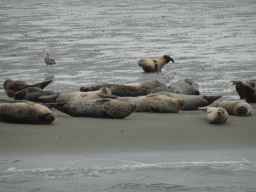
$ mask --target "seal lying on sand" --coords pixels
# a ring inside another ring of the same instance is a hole
[[[104,88],[101,89],[97,91],[85,92],[73,92],[69,93],[57,94],[49,96],[43,96],[38,99],[40,99],[50,103],[61,102],[73,101],[82,100],[99,99],[101,98],[97,95],[100,94],[102,94],[111,95],[112,93],[110,89],[104,87]]]
[[[170,57],[171,56],[165,55],[161,57],[152,58],[154,59],[149,58],[147,59],[143,59],[139,60],[138,65],[142,67],[145,73],[146,72],[160,72],[164,65],[170,62],[171,60],[174,64],[174,60]]]
[[[30,102],[16,102],[14,103],[0,103],[0,121],[14,123],[22,123],[43,124],[50,124],[55,120],[55,116],[54,115],[50,109],[42,105]]]
[[[74,117],[86,117],[103,118],[122,119],[130,115],[136,108],[136,106],[132,104],[112,99],[94,99],[96,100],[77,101],[73,101],[58,103],[49,103],[48,105],[57,109],[61,111],[62,112]]]
[[[136,112],[148,112],[167,113],[177,113],[183,106],[185,102],[182,100],[173,98],[163,95],[152,95],[133,97],[119,97],[112,95],[114,96],[99,95],[104,98],[108,97],[116,99],[136,105]]]
[[[252,88],[255,88],[256,86],[256,80],[249,80],[248,82],[247,80],[244,84],[242,81],[231,81],[233,84],[234,85],[236,86],[236,90],[238,94],[240,97],[240,99],[245,99],[245,96],[244,85],[248,86]]]
[[[160,82],[157,80],[153,81],[150,81],[142,83],[139,87],[141,87],[147,89],[154,89],[158,87],[164,87],[168,89],[168,88],[165,83]]]
[[[233,101],[227,100],[223,100],[216,106],[219,107],[225,108],[229,115],[244,116],[248,116],[252,115],[252,107],[246,102],[242,100],[237,100]]]
[[[177,93],[188,95],[198,95],[200,94],[198,90],[198,85],[194,83],[191,79],[184,79],[180,80],[177,80],[179,81],[172,83],[168,88],[172,91],[170,92]]]
[[[13,97],[13,96],[16,92],[29,87],[37,87],[43,89],[50,83],[53,81],[49,80],[51,81],[44,81],[33,85],[29,85],[23,81],[17,81],[9,80],[9,79],[5,81],[3,86],[4,86],[5,91],[9,97]]]
[[[207,116],[209,123],[214,124],[221,124],[225,123],[228,117],[228,113],[227,112],[224,108],[212,107],[200,107],[199,109],[207,113]]]
[[[186,95],[174,93],[164,92],[157,92],[159,93],[154,93],[156,94],[165,95],[174,98],[182,100],[186,101],[185,102],[185,104],[181,110],[198,110],[198,107],[204,107],[211,104],[212,103],[221,97],[222,97],[222,95],[210,96],[204,96],[190,95]]]
[[[43,91],[43,89],[35,87],[30,87],[28,88],[22,89],[21,91],[17,91],[14,95],[15,96],[13,96],[15,100],[25,100],[35,102],[45,103],[45,100],[39,99],[39,97],[44,96],[53,95],[57,93],[53,91]]]
[[[120,96],[127,96],[127,97],[131,96],[133,97],[145,95],[149,94],[151,91],[150,89],[146,89],[141,87],[129,86],[125,85],[111,84],[105,84],[101,85],[91,86],[86,87],[82,87],[81,86],[80,91],[84,92],[91,91],[95,91],[100,89],[104,87],[106,87],[110,89],[113,95]]]

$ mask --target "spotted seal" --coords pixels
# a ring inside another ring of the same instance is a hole
[[[196,84],[190,79],[183,79],[172,83],[168,88],[174,93],[178,93],[188,95],[199,95],[200,93],[198,89],[198,84]]]
[[[103,118],[122,119],[130,115],[136,108],[136,106],[132,104],[125,102],[113,99],[95,99],[91,100],[83,100],[73,101],[58,103],[49,103],[48,105],[57,109],[62,112],[74,117],[86,117]]]
[[[200,107],[197,109],[199,109],[207,113],[207,116],[209,123],[214,124],[222,124],[226,122],[228,118],[228,114],[226,110],[224,108],[214,107]]]
[[[9,97],[13,97],[13,96],[16,92],[29,87],[37,87],[43,89],[50,83],[52,82],[51,80],[47,81],[44,81],[36,84],[30,85],[29,86],[26,82],[22,81],[16,81],[9,79],[5,81],[3,85],[5,90],[5,91]]]
[[[158,57],[151,59],[153,58],[144,59],[140,59],[138,63],[139,66],[143,68],[144,72],[160,72],[162,68],[163,68],[165,64],[169,63],[171,60],[174,64],[174,60],[168,55],[163,55],[162,57]]]
[[[217,106],[217,107],[221,107],[225,109],[228,113],[229,115],[244,116],[248,116],[252,115],[252,109],[251,105],[246,102],[242,100],[224,100],[220,102],[219,102]]]
[[[55,120],[55,116],[50,109],[42,105],[31,102],[0,102],[0,121],[12,123],[20,123],[41,124],[50,124]]]

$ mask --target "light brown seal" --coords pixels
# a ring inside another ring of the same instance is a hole
[[[174,64],[174,60],[168,55],[163,55],[165,56],[160,57],[144,59],[139,60],[138,65],[142,67],[145,73],[146,72],[160,72],[162,68],[163,68],[165,64],[169,63],[171,60]]]
[[[105,87],[97,91],[83,92],[75,92],[65,93],[59,94],[59,93],[54,95],[48,96],[42,96],[38,98],[46,102],[51,103],[55,103],[71,101],[84,100],[96,99],[100,99],[101,98],[97,95],[99,94],[103,94],[110,95],[112,94],[111,90]]]
[[[185,102],[185,104],[181,110],[198,110],[198,107],[204,107],[211,104],[212,103],[221,97],[222,97],[222,95],[210,96],[204,96],[190,95],[186,95],[174,93],[166,92],[160,92],[156,93],[153,94],[156,94],[165,95],[170,97],[182,100],[186,101]]]
[[[221,124],[225,123],[228,117],[228,113],[227,112],[224,108],[214,107],[200,107],[199,109],[207,113],[207,116],[209,123],[214,124]]]
[[[86,117],[103,118],[122,119],[130,115],[136,108],[136,106],[132,104],[113,99],[93,99],[95,100],[77,101],[72,101],[60,103],[49,103],[48,105],[57,109],[61,111],[62,112],[74,117]]]
[[[178,82],[173,82],[168,88],[174,93],[178,93],[188,95],[198,95],[200,94],[198,88],[198,84],[196,84],[190,79],[184,79],[180,80],[176,81]]]
[[[16,81],[8,79],[8,80],[5,81],[3,85],[5,90],[5,91],[9,97],[13,97],[13,96],[16,92],[29,87],[37,87],[43,89],[50,83],[53,81],[49,80],[50,81],[44,81],[36,84],[30,85],[29,86],[26,82],[22,81]]]
[[[130,86],[126,85],[112,84],[101,84],[103,85],[98,85],[85,87],[81,87],[80,90],[81,91],[83,92],[94,91],[98,90],[104,87],[106,87],[110,89],[113,95],[124,97],[125,96],[129,97],[130,96],[134,97],[139,96],[146,95],[150,93],[151,91],[150,89],[146,89],[141,87]]]
[[[224,100],[218,103],[217,107],[220,107],[225,108],[229,115],[244,116],[248,116],[252,115],[252,107],[246,102],[242,100],[237,100],[233,101],[229,100]]]
[[[106,98],[111,98],[118,99],[116,100],[127,102],[136,105],[136,112],[147,112],[166,113],[175,113],[179,112],[181,108],[182,108],[185,102],[182,100],[173,98],[163,95],[152,95],[133,97],[122,97],[112,96],[100,95],[101,97]]]
[[[12,123],[22,123],[41,124],[50,124],[55,120],[55,116],[50,109],[42,105],[30,102],[9,102],[4,103],[0,103],[0,121]]]

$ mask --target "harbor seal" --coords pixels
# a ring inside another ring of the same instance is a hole
[[[162,57],[158,57],[151,59],[153,58],[143,59],[139,60],[138,65],[142,67],[145,73],[146,72],[160,72],[162,68],[163,68],[165,64],[169,63],[171,60],[174,64],[174,60],[168,55],[163,55]]]
[[[5,91],[9,97],[13,97],[13,96],[16,92],[29,87],[37,87],[43,89],[50,83],[52,82],[51,80],[47,81],[44,81],[36,84],[30,85],[29,86],[26,82],[22,81],[16,81],[9,79],[5,81],[3,85],[5,90]]]
[[[100,85],[84,87],[81,87],[80,90],[81,91],[83,92],[94,91],[98,90],[104,87],[109,88],[114,96],[115,95],[122,97],[126,96],[129,97],[129,96],[133,97],[145,95],[149,94],[151,91],[150,89],[146,89],[141,87],[130,86],[126,85],[112,84],[104,84]]]
[[[168,88],[166,84],[158,81],[159,80],[153,80],[155,81],[150,81],[142,83],[139,87],[141,87],[147,89],[154,89],[158,87],[163,87]]]
[[[173,82],[168,88],[174,93],[178,93],[188,95],[199,95],[200,93],[198,89],[198,84],[196,84],[190,79],[184,79],[180,80],[176,81],[178,82]]]
[[[155,95],[151,94],[153,95],[142,96],[134,97],[124,97],[110,96],[100,95],[101,97],[106,98],[108,97],[116,99],[120,101],[127,102],[136,105],[136,112],[147,112],[166,113],[178,113],[185,103],[185,101],[178,99],[173,98],[163,95]]]
[[[204,107],[211,104],[218,99],[222,97],[222,95],[210,96],[206,96],[190,95],[186,95],[174,93],[166,92],[157,92],[159,93],[154,93],[156,94],[165,95],[174,98],[186,101],[182,109],[180,110],[198,110],[198,107]]]
[[[57,94],[49,96],[43,96],[38,98],[46,102],[53,103],[58,102],[56,103],[63,102],[71,101],[82,100],[99,99],[101,98],[97,95],[99,94],[103,94],[110,95],[112,94],[111,90],[105,87],[97,91],[85,92],[76,92]]]
[[[225,123],[228,118],[228,114],[226,110],[224,108],[214,107],[200,107],[199,109],[207,113],[207,116],[209,123],[214,124],[221,124]]]
[[[256,103],[256,88],[250,87],[252,86],[243,85],[243,89],[245,94],[245,98],[246,102],[251,103]]]
[[[15,100],[25,100],[33,102],[45,103],[45,100],[40,99],[39,97],[43,96],[47,96],[56,94],[56,92],[52,91],[44,91],[43,89],[35,87],[30,87],[28,88],[22,89],[22,90],[15,93],[13,97],[14,97]]]
[[[73,101],[58,103],[49,103],[48,105],[57,109],[62,112],[74,117],[84,117],[103,118],[122,119],[130,115],[136,108],[136,106],[132,104],[113,99],[94,99],[92,100],[85,100]]]
[[[248,116],[252,115],[252,107],[246,102],[242,100],[233,100],[235,101],[228,100],[224,100],[218,103],[217,107],[221,107],[225,109],[228,113],[229,115],[244,116]]]
[[[44,52],[44,61],[46,65],[50,65],[52,67],[53,64],[57,64],[56,63],[54,59],[50,54],[49,50],[47,49],[46,49],[42,52]]]
[[[244,85],[248,86],[252,88],[255,88],[256,86],[255,87],[256,83],[256,80],[249,80],[244,83],[241,81],[231,81],[235,87],[237,92],[240,97],[240,99],[245,99],[245,96]]]
[[[39,124],[50,124],[55,120],[55,116],[50,109],[42,105],[30,102],[9,102],[5,103],[0,103],[0,121],[12,123],[20,123]]]

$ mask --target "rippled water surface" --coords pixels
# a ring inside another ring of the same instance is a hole
[[[132,85],[138,85],[143,82],[157,79],[167,84],[183,78],[190,78],[199,84],[201,94],[222,94],[228,97],[238,98],[233,86],[229,81],[238,79],[242,81],[255,78],[255,62],[256,2],[232,0],[222,1],[181,1],[177,0],[169,1],[155,1],[151,0],[137,1],[83,1],[79,0],[73,1],[69,0],[55,1],[21,1],[10,0],[1,2],[0,9],[0,44],[1,48],[0,57],[0,79],[2,83],[7,79],[22,80],[30,84],[52,78],[54,82],[46,88],[60,92],[78,91],[81,86],[108,83],[114,83]],[[138,66],[138,59],[159,56],[169,54],[176,61],[165,66],[161,73],[147,74]],[[43,63],[43,51],[45,47],[49,49],[55,59],[57,64],[51,68]],[[0,96],[5,97],[4,89],[0,89]]]
[[[157,79],[169,85],[173,82],[180,79],[189,78],[198,83],[200,92],[204,94],[222,94],[227,98],[239,98],[230,80],[243,80],[256,79],[255,67],[256,55],[256,1],[224,0],[219,1],[205,0],[158,0],[122,1],[118,0],[106,1],[101,0],[89,1],[75,0],[47,1],[29,0],[25,1],[9,0],[2,0],[0,4],[0,82],[3,83],[6,79],[21,80],[30,84],[49,79],[54,81],[45,89],[60,92],[79,91],[81,86],[111,83],[138,85],[143,82]],[[255,180],[256,166],[255,156],[251,150],[248,154],[234,153],[192,153],[184,158],[184,154],[162,153],[160,158],[158,153],[146,154],[135,154],[94,157],[47,157],[47,156],[30,159],[26,156],[22,159],[0,157],[0,186],[3,191],[18,191],[22,189],[29,191],[70,191],[68,186],[77,191],[218,191],[256,191]],[[139,59],[166,55],[170,55],[176,62],[167,64],[160,73],[145,74],[138,64]],[[43,61],[43,51],[45,47],[49,49],[57,64],[52,67],[45,65]],[[0,98],[7,97],[2,87],[0,87]]]

